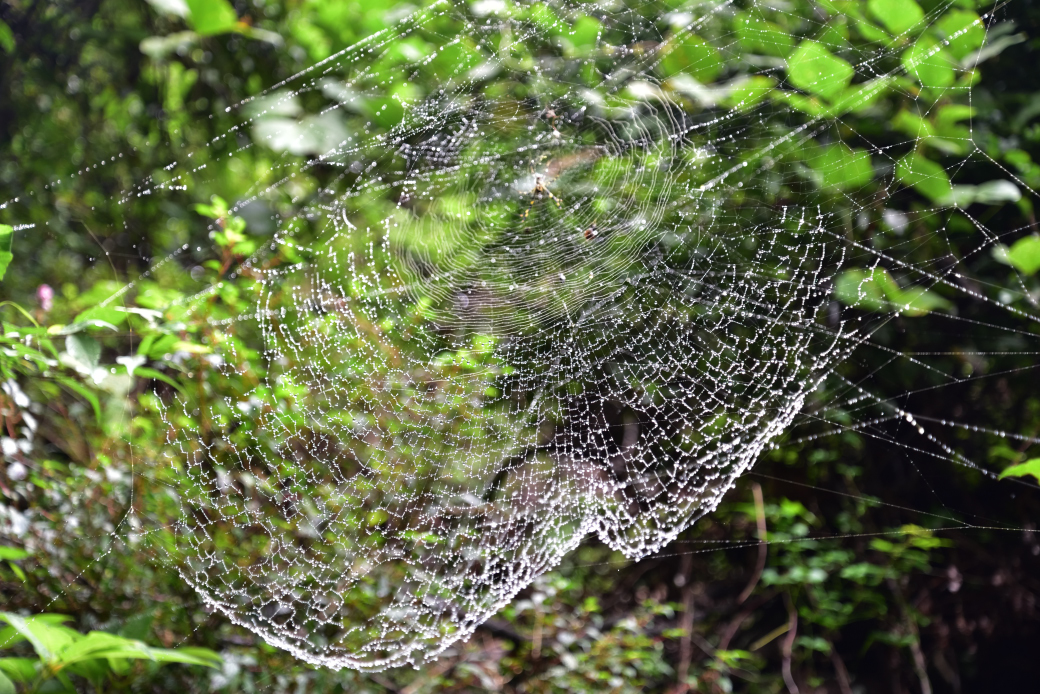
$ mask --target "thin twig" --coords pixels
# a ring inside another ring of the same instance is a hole
[[[832,662],[834,666],[840,691],[843,694],[852,694],[852,690],[848,672],[843,660],[837,650],[833,642],[828,640]]]
[[[781,645],[781,649],[783,658],[782,667],[782,672],[784,681],[790,694],[800,694],[799,689],[793,677],[791,668],[792,662],[792,651],[797,632],[798,619],[797,614],[789,594],[785,592],[784,596],[789,618],[789,628],[786,636]]]

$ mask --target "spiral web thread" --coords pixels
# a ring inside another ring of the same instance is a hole
[[[765,3],[710,3],[676,11],[658,4],[508,4],[485,0],[469,5],[438,2],[238,107],[257,141],[289,154],[246,204],[292,189],[299,153],[313,154],[303,167],[338,171],[301,214],[281,219],[274,240],[243,266],[263,287],[255,313],[269,370],[246,401],[205,403],[206,419],[235,424],[232,433],[214,438],[171,405],[166,415],[181,427],[172,439],[188,466],[176,559],[184,578],[228,618],[314,664],[374,670],[431,659],[473,630],[591,534],[632,559],[654,554],[715,505],[766,447],[801,417],[807,397],[879,327],[913,306],[868,314],[843,311],[833,299],[837,280],[846,267],[890,265],[919,286],[963,291],[951,271],[900,263],[898,244],[885,255],[845,241],[845,223],[816,206],[764,204],[756,194],[795,177],[781,166],[788,147],[840,141],[832,111],[814,116],[791,106],[782,61],[765,57],[751,75],[705,84],[737,58],[734,16],[766,21],[784,13]],[[861,87],[843,108],[867,107],[891,78],[907,74],[896,47],[850,48],[843,53]],[[286,121],[302,98],[325,103],[312,117]],[[227,547],[249,543],[263,560],[243,566]],[[685,70],[666,76],[671,55],[686,51]],[[843,404],[877,400],[857,384]],[[494,92],[507,75],[523,88],[523,94]],[[290,249],[299,263],[267,263],[279,249]],[[355,131],[342,125],[360,111],[371,120]],[[173,169],[170,190],[199,171]],[[941,41],[921,52],[919,65],[942,54]],[[945,2],[919,21],[934,22],[952,7]],[[980,253],[998,239],[980,225]],[[275,393],[293,392],[295,407],[281,407]],[[234,353],[213,367],[234,375]],[[918,423],[911,414],[891,405],[889,416]],[[893,165],[891,154],[871,150],[879,165]],[[985,27],[985,15],[952,37]],[[821,19],[808,34],[833,25]]]

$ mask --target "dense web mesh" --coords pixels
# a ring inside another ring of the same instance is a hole
[[[894,194],[904,186],[941,195],[1003,195],[1002,191],[928,190],[949,180],[904,151],[846,145],[842,114],[867,111],[882,94],[926,88],[968,100],[973,65],[984,45],[986,18],[943,2],[920,17],[887,13],[899,3],[871,2],[847,16],[825,2],[812,20],[771,3],[515,3],[481,0],[472,4],[437,2],[235,109],[244,116],[240,131],[287,156],[233,213],[275,191],[292,191],[298,166],[337,172],[309,201],[303,213],[278,217],[276,235],[234,275],[261,283],[261,299],[246,320],[259,323],[267,369],[246,401],[168,405],[166,413],[187,472],[175,558],[184,578],[229,618],[314,664],[375,669],[428,660],[473,630],[591,534],[633,559],[655,552],[716,505],[735,481],[802,414],[806,398],[882,325],[898,316],[944,309],[936,285],[963,292],[950,263],[924,267],[900,260],[903,244],[880,252],[849,240],[848,226],[864,223],[811,203],[813,185],[850,196],[883,169]],[[173,190],[200,171],[187,163],[134,191]],[[952,112],[947,150],[972,157],[971,133]],[[213,436],[201,423],[234,413],[235,436]],[[228,543],[252,543],[264,560],[240,566]],[[878,400],[858,384],[847,384],[845,404]],[[849,25],[887,37],[850,43]],[[917,423],[912,415],[891,404],[882,416]],[[887,212],[889,227],[910,224],[907,214]],[[997,240],[980,225],[980,253]],[[237,377],[231,358],[210,365]],[[877,210],[852,202],[862,217]]]

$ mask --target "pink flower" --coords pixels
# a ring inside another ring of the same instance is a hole
[[[54,290],[47,284],[42,284],[37,288],[36,296],[44,313],[51,310],[53,304]]]

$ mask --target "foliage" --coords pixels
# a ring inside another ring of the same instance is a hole
[[[25,617],[9,613],[0,613],[0,619],[10,626],[0,631],[0,648],[10,648],[24,641],[30,643],[37,658],[13,657],[0,658],[0,691],[15,692],[14,682],[25,684],[28,692],[76,692],[77,688],[70,676],[83,677],[99,692],[107,682],[130,671],[130,661],[143,660],[158,664],[177,663],[214,667],[220,663],[220,656],[206,649],[196,648],[162,649],[150,647],[140,641],[101,631],[93,631],[84,635],[63,625],[71,618],[63,615],[42,614]]]

